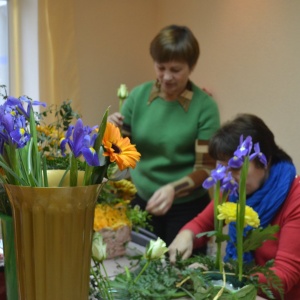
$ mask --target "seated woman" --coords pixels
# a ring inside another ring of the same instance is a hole
[[[241,114],[231,121],[223,125],[210,140],[209,152],[212,157],[225,165],[239,145],[240,136],[251,136],[254,143],[259,143],[261,152],[267,157],[267,167],[263,166],[257,158],[250,162],[246,183],[247,201],[258,213],[262,227],[278,224],[280,228],[276,235],[277,240],[268,240],[254,252],[255,263],[262,266],[269,260],[274,259],[273,269],[284,285],[284,300],[291,300],[300,299],[300,240],[299,236],[300,228],[300,178],[296,176],[296,171],[290,156],[277,145],[272,132],[261,119],[256,116],[248,114]],[[169,247],[170,260],[175,263],[177,250],[184,260],[191,255],[194,248],[200,247],[208,240],[204,238],[196,238],[197,233],[206,232],[214,229],[214,221],[213,202],[205,210],[185,225],[180,231]],[[240,169],[231,169],[232,175],[237,182],[239,181]],[[231,246],[229,242],[226,249],[226,256],[230,257]],[[259,282],[266,282],[265,278],[260,274]]]

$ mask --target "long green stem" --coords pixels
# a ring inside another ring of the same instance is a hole
[[[109,281],[108,273],[107,272],[104,264],[103,261],[99,263],[93,259],[94,264],[97,268],[99,271],[99,275],[98,277],[96,273],[93,268],[92,266],[91,268],[91,272],[97,284],[100,294],[105,297],[106,300],[113,300],[113,294],[110,293],[111,287]],[[101,276],[101,271],[99,266],[100,264],[102,268],[105,276]],[[99,279],[99,277],[100,275],[100,278],[104,278],[103,279],[102,283]]]
[[[220,272],[223,272],[223,266],[221,252],[222,247],[222,243],[219,239],[217,242],[216,265],[216,267],[219,268]],[[222,234],[223,226],[223,220],[219,220],[218,225],[218,234],[217,238],[218,240],[221,234]]]
[[[214,195],[214,214],[215,230],[217,230],[217,234],[216,239],[217,248],[215,264],[216,268],[218,268],[222,273],[223,269],[222,256],[221,257],[222,242],[220,239],[223,229],[223,220],[219,220],[217,219],[218,211],[218,205],[222,204],[225,200],[225,198],[223,195],[221,201],[220,200],[220,181],[217,181],[215,188]]]
[[[78,172],[78,164],[76,159],[73,153],[71,153],[70,160],[70,166],[71,164],[70,173],[70,186],[72,187],[77,186]]]
[[[242,280],[243,272],[243,236],[245,219],[246,197],[246,180],[248,171],[249,163],[249,157],[247,156],[246,155],[245,159],[241,172],[240,178],[239,191],[239,201],[237,204],[237,220],[236,224],[237,242],[237,252],[238,270],[238,274],[240,282]]]
[[[144,272],[147,268],[150,262],[148,259],[142,270],[141,271],[134,280],[134,283],[136,283],[140,277]]]
[[[220,181],[218,180],[215,186],[214,195],[214,226],[216,231],[218,227],[218,221],[217,217],[218,213],[218,206],[220,203]]]

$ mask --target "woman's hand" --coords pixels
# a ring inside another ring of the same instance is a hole
[[[159,216],[166,214],[166,213],[170,208],[172,206],[175,194],[175,191],[173,186],[169,184],[158,189],[152,196],[149,200],[146,207],[146,210],[150,213],[154,215]]]
[[[112,123],[118,127],[120,127],[124,124],[123,123],[124,116],[120,114],[122,113],[116,112],[112,114],[108,116],[108,117],[107,121],[111,123]]]
[[[194,234],[191,230],[181,230],[177,235],[168,248],[169,248],[169,258],[171,263],[175,263],[176,261],[176,257],[177,253],[180,255],[182,255],[182,259],[186,259],[190,257],[192,253],[193,248]]]

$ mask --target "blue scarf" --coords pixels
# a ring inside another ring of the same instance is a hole
[[[254,209],[258,213],[260,220],[260,226],[264,228],[271,222],[285,200],[289,192],[296,175],[296,170],[293,164],[286,162],[280,162],[271,167],[269,176],[261,188],[254,193],[246,200],[246,204]],[[236,241],[236,230],[235,228],[236,222],[229,223],[229,232],[230,240],[227,244],[226,253],[224,260],[227,261],[230,259],[237,259],[236,249],[234,245]],[[244,253],[244,261],[249,262],[253,260],[253,256],[252,252]],[[229,199],[230,202],[237,202],[238,196],[231,195]],[[253,228],[250,225],[245,228],[244,234]]]

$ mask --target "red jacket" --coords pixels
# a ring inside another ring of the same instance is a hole
[[[264,265],[268,260],[275,259],[273,269],[282,281],[284,286],[284,300],[293,300],[300,299],[300,178],[298,175],[295,179],[288,195],[283,205],[274,218],[271,224],[273,225],[277,224],[281,227],[279,231],[276,235],[278,240],[267,241],[259,248],[255,252],[255,262],[259,265]],[[196,234],[208,231],[213,230],[214,226],[213,221],[213,202],[208,205],[206,209],[182,228],[191,230]],[[208,240],[205,238],[201,238],[194,241],[194,247],[197,248],[203,245]],[[265,278],[260,275],[260,281],[265,283]]]

